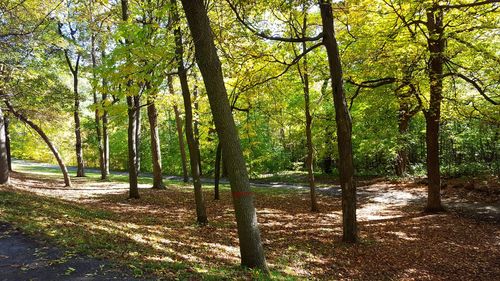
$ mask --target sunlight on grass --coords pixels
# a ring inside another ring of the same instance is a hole
[[[268,280],[269,278],[257,270],[244,269],[239,266],[240,258],[231,194],[227,185],[221,189],[221,200],[211,200],[212,192],[210,184],[204,189],[209,225],[200,228],[195,222],[193,190],[190,186],[169,183],[166,190],[153,190],[146,184],[141,185],[141,200],[127,200],[127,183],[92,180],[88,178],[75,180],[72,188],[64,188],[58,175],[43,175],[14,172],[11,186],[0,186],[0,220],[9,222],[29,234],[38,234],[73,252],[108,259],[129,268],[137,276],[152,274],[165,279],[196,280]],[[487,225],[471,228],[469,224],[445,214],[427,216],[413,210],[413,193],[421,189],[403,193],[387,183],[366,188],[360,199],[358,212],[361,243],[354,245],[341,244],[341,202],[337,197],[319,196],[320,213],[310,213],[307,193],[282,189],[261,187],[253,189],[263,244],[273,280],[322,279],[341,279],[348,276],[359,279],[377,280],[397,276],[393,273],[382,273],[366,260],[385,260],[385,272],[392,272],[396,269],[386,269],[394,264],[402,264],[396,271],[403,272],[417,258],[430,251],[444,261],[448,247],[470,252],[484,251],[498,245]],[[451,241],[448,233],[470,233],[462,239]],[[418,271],[403,273],[407,277],[420,276]],[[460,267],[467,268],[467,264],[460,263]],[[423,244],[417,248],[414,243]]]

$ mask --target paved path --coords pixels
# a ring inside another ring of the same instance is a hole
[[[496,223],[500,224],[500,202],[492,203],[488,204],[479,202],[471,202],[444,197],[443,202],[446,208],[458,214],[479,220]],[[416,203],[425,205],[426,194],[418,193],[418,194],[402,190],[393,190],[382,192],[383,188],[378,188],[376,184],[357,187],[357,195],[359,199],[367,199],[372,202],[378,203],[399,204],[405,204]],[[256,187],[301,190],[306,191],[310,189],[307,185],[293,184],[280,182],[260,183],[251,182],[250,185]],[[23,160],[13,159],[13,164],[26,167],[41,167],[59,169],[57,165]],[[341,197],[341,190],[338,185],[330,187],[316,187],[319,194],[336,197]],[[181,181],[184,179],[179,176],[164,176],[166,180]],[[206,184],[213,184],[214,180],[209,178],[201,178],[202,182]],[[112,174],[121,175],[126,175],[129,173],[122,171],[111,171]],[[90,168],[85,168],[89,172],[100,173],[100,169]],[[152,177],[152,173],[141,173],[140,176],[145,177]],[[221,179],[220,184],[229,184],[228,179]],[[68,167],[68,171],[76,172],[76,167]]]
[[[6,223],[0,222],[0,281],[47,280],[47,281],[68,280],[142,280],[133,277],[131,273],[128,269],[121,269],[113,266],[107,261],[76,255],[63,251],[58,248],[36,240],[35,238],[25,235],[14,229]]]

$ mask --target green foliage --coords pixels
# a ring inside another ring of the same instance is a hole
[[[165,76],[176,71],[174,45],[169,2],[130,1],[130,22],[121,21],[119,3],[110,1],[72,2],[69,6],[30,0],[11,7],[10,13],[2,14],[0,45],[4,50],[0,55],[1,74],[0,87],[2,96],[8,96],[14,107],[42,126],[68,163],[74,164],[72,117],[73,103],[71,76],[61,51],[67,49],[72,60],[77,53],[83,56],[80,73],[81,112],[86,166],[97,167],[99,163],[94,115],[96,109],[100,118],[106,112],[109,118],[110,160],[111,169],[127,170],[127,96],[140,95],[143,107],[153,99],[159,111],[159,128],[164,174],[178,174],[182,173],[179,145],[172,106],[176,103],[183,114],[179,83],[174,78],[174,94],[168,91]],[[358,175],[390,175],[394,173],[396,154],[402,150],[408,150],[410,173],[421,174],[425,167],[425,119],[419,110],[419,96],[423,110],[428,107],[427,61],[429,56],[426,39],[428,31],[420,22],[433,1],[371,1],[359,0],[335,2],[336,34],[341,50],[347,100],[352,106],[354,160]],[[222,63],[225,80],[248,168],[252,176],[304,169],[306,149],[303,84],[294,60],[301,52],[302,44],[261,39],[236,20],[233,10],[223,1],[210,4],[209,12]],[[444,80],[444,95],[442,105],[441,166],[446,176],[472,175],[479,173],[498,173],[498,107],[485,100],[471,84],[459,77],[447,76]],[[445,73],[459,72],[477,82],[491,99],[498,101],[499,93],[498,73],[499,13],[493,4],[463,9],[447,9],[444,14],[449,22],[444,34],[447,43]],[[308,53],[315,171],[324,172],[328,158],[333,160],[333,169],[338,159],[335,118],[325,51],[321,46]],[[248,25],[267,36],[296,37],[306,19],[306,35],[312,37],[319,33],[320,16],[316,1],[234,1],[237,10]],[[184,36],[184,60],[188,69],[189,86],[196,104],[194,117],[198,125],[203,173],[208,176],[213,175],[216,149],[218,141],[206,93],[194,60],[193,48],[185,20],[181,16],[180,27]],[[20,123],[13,121],[11,132],[14,157],[54,162],[42,142]],[[151,172],[150,138],[146,112],[142,109],[141,171]],[[399,114],[403,110],[416,110],[410,119],[408,132],[400,133],[398,129]],[[371,88],[358,89],[357,84],[382,78],[393,78],[394,82]],[[92,68],[91,51],[95,51],[97,67]],[[405,27],[403,19],[407,22],[415,19],[417,25]],[[28,6],[33,7],[29,16],[21,12]],[[62,37],[57,31],[57,21],[62,23]],[[10,31],[29,35],[7,35]],[[464,1],[448,1],[452,5]],[[90,99],[95,91],[97,100]],[[70,23],[76,34],[71,34]],[[307,48],[316,42],[307,42]]]

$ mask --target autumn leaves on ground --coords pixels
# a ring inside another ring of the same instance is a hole
[[[255,201],[266,254],[271,271],[271,278],[281,279],[418,280],[493,280],[499,276],[500,247],[498,221],[481,219],[453,209],[446,213],[430,215],[421,212],[425,199],[425,187],[417,184],[379,180],[360,187],[358,210],[361,243],[350,245],[341,243],[341,205],[335,187],[321,190],[319,198],[320,213],[309,212],[308,195],[305,191],[268,187],[254,188]],[[65,188],[57,177],[24,172],[13,173],[11,185],[0,187],[0,220],[9,222],[28,234],[43,238],[56,245],[82,254],[108,259],[129,268],[138,276],[171,279],[240,279],[267,278],[254,271],[239,268],[239,250],[232,204],[228,187],[223,188],[220,201],[212,201],[212,191],[208,185],[204,190],[210,224],[200,227],[195,223],[194,202],[191,186],[177,183],[169,183],[166,190],[151,190],[148,183],[141,185],[141,200],[127,200],[128,183],[95,181],[89,178],[77,180],[72,188]],[[470,191],[460,188],[447,188],[442,196],[451,200],[456,196],[477,202],[486,198],[493,200],[496,195],[482,196],[480,191]]]

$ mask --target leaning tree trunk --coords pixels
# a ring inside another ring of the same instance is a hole
[[[197,63],[202,74],[219,138],[223,144],[224,159],[227,163],[239,238],[241,258],[242,265],[252,268],[259,268],[267,272],[267,267],[255,210],[253,202],[253,195],[250,188],[248,175],[236,126],[232,114],[223,78],[222,69],[215,45],[209,19],[204,4],[203,0],[182,0],[183,6],[194,43]]]
[[[193,118],[191,98],[187,76],[187,71],[184,66],[183,55],[182,34],[179,27],[174,30],[176,48],[175,52],[178,66],[178,73],[181,85],[181,89],[183,97],[185,112],[185,125],[186,137],[189,150],[191,171],[193,179],[197,218],[197,222],[203,224],[208,223],[206,212],[205,204],[202,189],[200,174],[198,152],[199,148],[194,137],[193,128]],[[176,0],[172,0],[174,22],[179,22],[178,13],[176,6]]]
[[[153,96],[148,103],[147,111],[150,128],[151,150],[152,155],[153,177],[153,189],[164,189],[165,187],[163,180],[161,158],[161,154],[160,141],[158,129],[158,114],[155,103]]]
[[[40,127],[28,119],[20,113],[14,110],[14,109],[9,102],[5,102],[9,110],[15,117],[29,126],[40,135],[40,136],[45,142],[49,148],[52,152],[57,161],[63,175],[65,184],[66,187],[70,187],[71,183],[67,168],[66,167],[57,149],[52,143],[48,137]]]
[[[323,27],[323,40],[327,53],[333,92],[334,105],[336,116],[337,131],[339,158],[339,163],[340,183],[342,190],[343,233],[343,242],[357,242],[356,204],[356,189],[353,177],[354,175],[354,170],[352,148],[352,123],[346,102],[343,86],[342,69],[338,46],[335,36],[333,14],[330,0],[319,0]]]
[[[5,134],[6,142],[5,140],[8,165],[9,171],[12,171],[12,162],[11,151],[10,136],[10,132],[9,128],[10,124],[10,119],[6,116],[4,117],[5,129]]]
[[[429,67],[429,74],[430,94],[429,109],[425,112],[426,126],[427,162],[428,190],[428,197],[426,211],[431,212],[438,212],[444,210],[441,203],[440,186],[439,144],[440,114],[441,108],[443,77],[443,67],[444,61],[443,54],[445,46],[445,40],[443,37],[443,10],[428,9],[427,14],[427,28],[429,32],[428,47],[430,52]]]
[[[175,103],[173,107],[175,116],[176,126],[178,138],[181,157],[181,162],[183,174],[183,179],[184,183],[189,181],[189,177],[187,169],[187,160],[185,148],[183,132],[182,125],[182,119],[181,119],[177,104]],[[173,86],[172,76],[168,76],[167,78],[167,82],[171,95],[174,95],[175,93]]]
[[[7,145],[7,130],[8,123],[7,118],[4,118],[3,113],[0,107],[0,184],[9,184],[10,178],[10,173],[8,156]]]
[[[137,114],[138,108],[135,101],[136,101],[135,97],[131,96],[126,97],[127,102],[128,110],[127,108],[128,118],[128,159],[129,181],[129,198],[134,199],[139,199],[138,180],[137,155],[137,144],[136,140],[137,136]],[[128,12],[128,0],[121,0],[122,20],[127,23],[129,17]],[[129,80],[127,84],[127,90],[130,90],[131,81]]]

